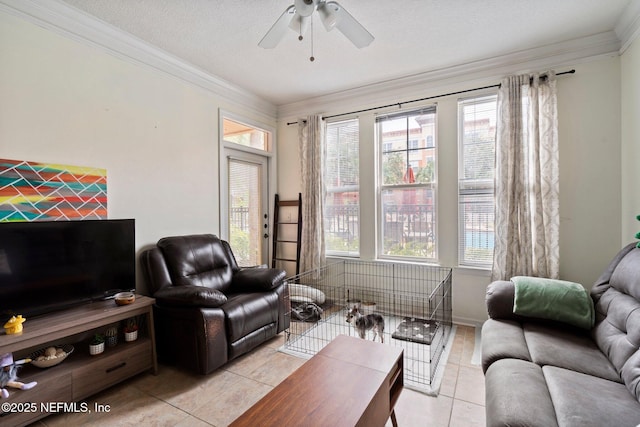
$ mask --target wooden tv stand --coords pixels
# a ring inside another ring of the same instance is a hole
[[[157,375],[157,364],[153,323],[153,306],[155,299],[137,294],[135,302],[129,305],[117,306],[113,300],[94,302],[27,320],[23,325],[24,329],[20,335],[0,335],[0,354],[13,353],[14,360],[19,360],[40,349],[50,346],[74,345],[74,351],[59,365],[44,369],[26,364],[19,373],[19,381],[26,383],[37,380],[37,385],[29,390],[8,389],[10,395],[8,399],[0,399],[0,403],[9,403],[10,412],[4,411],[6,404],[0,411],[0,426],[23,426],[55,412],[84,411],[81,404],[64,406],[64,403],[76,402],[148,369]],[[103,333],[107,327],[135,316],[140,320],[138,340],[125,343],[121,328],[116,347],[105,347],[104,353],[94,356],[89,355],[88,342],[94,333]]]

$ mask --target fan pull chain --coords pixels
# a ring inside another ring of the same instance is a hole
[[[313,21],[313,17],[311,17],[310,27],[311,33],[311,53],[310,60],[312,63],[315,59],[314,54],[314,40]]]

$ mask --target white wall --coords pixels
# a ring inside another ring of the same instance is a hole
[[[622,217],[622,242],[629,242],[634,241],[634,236],[640,229],[640,223],[635,219],[640,213],[640,39],[636,39],[625,51],[621,58],[621,82],[622,104],[621,120],[622,124],[622,207],[621,211]]]
[[[613,257],[628,240],[620,241],[620,212],[621,200],[620,177],[620,62],[618,56],[575,66],[576,73],[569,77],[560,77],[558,84],[558,101],[560,156],[560,277],[579,282],[590,288]]]
[[[150,68],[117,58],[100,49],[75,41],[11,15],[0,12],[0,158],[106,168],[108,183],[108,214],[110,218],[136,218],[137,249],[156,242],[159,238],[169,235],[219,232],[218,113],[221,108],[260,121],[249,113],[223,101],[213,93]],[[264,125],[276,128],[274,120]]]
[[[558,77],[558,101],[560,153],[561,278],[582,283],[589,288],[621,246],[620,233],[620,209],[621,201],[620,178],[620,60],[616,55],[578,64],[566,64],[557,71],[575,68],[576,74]],[[442,265],[454,267],[453,286],[453,310],[454,320],[465,323],[483,322],[486,318],[485,289],[490,280],[488,272],[456,267],[456,240],[444,240],[440,241],[439,252]],[[300,191],[299,180],[297,126],[286,126],[295,116],[280,119],[278,130],[279,168],[278,184],[281,197],[293,197]],[[456,170],[439,168],[439,236],[456,234]],[[456,114],[457,95],[438,99],[439,159],[455,159],[457,155]],[[396,101],[406,100],[499,83],[494,79],[479,79],[465,83],[412,88],[413,96],[403,92]],[[370,220],[376,207],[371,200],[366,200],[367,207],[361,208],[363,222]],[[318,111],[326,115],[343,113],[355,109],[349,104],[342,110],[334,106]],[[367,133],[364,151],[370,151],[373,144],[373,129],[360,129]],[[361,113],[361,121],[372,124],[373,113]],[[387,103],[385,98],[377,104],[367,103],[355,108],[364,108]],[[362,258],[371,258],[374,254],[363,251]],[[361,181],[371,182],[375,177],[361,177]]]

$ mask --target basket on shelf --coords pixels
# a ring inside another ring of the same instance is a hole
[[[31,359],[31,364],[40,368],[47,368],[58,365],[63,361],[74,351],[74,347],[71,345],[64,345],[59,347],[51,346],[41,349],[29,355],[28,358]]]

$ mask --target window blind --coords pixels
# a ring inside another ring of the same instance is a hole
[[[458,236],[459,264],[482,267],[490,266],[493,258],[494,236],[494,182],[497,96],[467,99],[459,101],[458,119],[459,123],[459,156],[458,179],[459,231]]]

